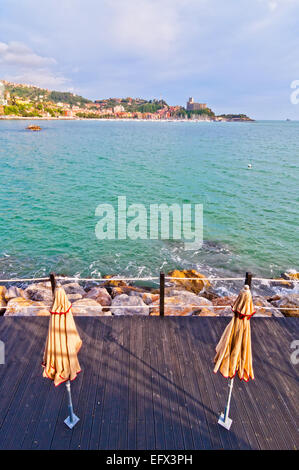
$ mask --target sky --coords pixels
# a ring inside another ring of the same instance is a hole
[[[189,97],[193,96],[195,101],[207,103],[216,113],[244,113],[255,119],[299,119],[299,104],[291,103],[292,82],[299,79],[299,0],[41,0],[0,0],[0,79],[32,84],[46,88],[77,93],[91,99],[122,97],[162,98],[172,105],[185,105]]]

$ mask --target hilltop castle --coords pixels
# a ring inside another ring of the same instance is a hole
[[[194,101],[193,97],[190,97],[186,107],[187,111],[193,111],[205,109],[207,108],[207,105],[204,103],[198,103],[194,102]]]

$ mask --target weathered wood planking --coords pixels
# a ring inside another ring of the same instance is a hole
[[[0,340],[5,341],[6,363],[0,366],[0,449],[188,449],[294,449],[299,447],[298,428],[299,403],[298,370],[299,366],[291,363],[291,341],[299,339],[299,320],[294,318],[252,318],[252,335],[255,381],[245,384],[236,378],[231,407],[232,426],[229,432],[217,424],[219,412],[224,410],[228,392],[227,381],[221,375],[212,373],[215,346],[229,320],[227,318],[135,317],[76,317],[76,322],[84,344],[79,355],[82,372],[72,384],[74,408],[81,421],[70,431],[63,422],[68,413],[64,385],[55,388],[49,380],[43,378],[41,364],[49,319],[45,317],[0,317]]]

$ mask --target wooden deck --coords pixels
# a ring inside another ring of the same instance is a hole
[[[65,386],[54,387],[52,382],[42,377],[41,361],[48,325],[48,317],[11,318],[0,317],[0,340],[5,341],[6,363],[0,366],[0,449],[169,449],[299,449],[298,428],[298,367],[290,362],[291,342],[299,338],[299,321],[293,318],[279,319],[252,318],[252,334],[254,365],[256,380],[246,384],[236,378],[231,407],[232,426],[229,432],[217,424],[218,415],[224,408],[228,393],[227,381],[221,375],[213,373],[214,348],[229,318],[124,317],[76,318],[77,326],[84,343],[79,358],[83,371],[72,384],[74,408],[81,421],[70,431],[63,422],[67,415]]]

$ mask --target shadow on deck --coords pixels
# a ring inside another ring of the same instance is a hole
[[[170,449],[294,449],[299,447],[298,430],[298,366],[291,363],[291,342],[299,338],[299,321],[294,318],[277,319],[254,318],[251,322],[255,380],[246,384],[236,379],[230,413],[233,423],[229,432],[217,424],[218,416],[224,409],[228,391],[227,382],[221,375],[213,373],[214,349],[229,319],[225,318],[173,317],[160,318],[156,317],[76,317],[75,319],[83,344],[79,356],[82,372],[72,384],[74,409],[81,421],[70,431],[63,422],[68,414],[64,384],[55,389],[52,382],[43,378],[41,364],[49,320],[45,317],[0,317],[0,338],[5,344],[5,364],[0,366],[0,449]]]

